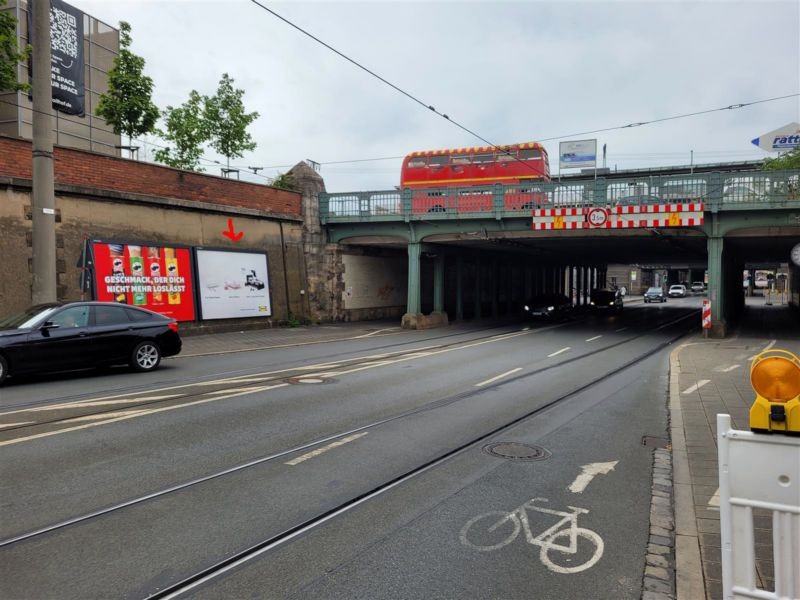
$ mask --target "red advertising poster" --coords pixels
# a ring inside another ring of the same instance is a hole
[[[190,250],[186,248],[93,242],[96,300],[122,303],[142,307],[175,319],[179,321],[191,321],[195,319],[195,310],[190,258]]]

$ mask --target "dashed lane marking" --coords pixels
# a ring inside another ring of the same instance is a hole
[[[571,347],[566,347],[559,350],[548,355],[548,357],[553,357],[558,355],[571,349]]]
[[[597,336],[592,337],[585,340],[585,342],[590,342],[598,339],[604,336],[600,335],[597,335]]]
[[[710,380],[699,380],[697,383],[691,386],[682,392],[686,395],[690,394],[696,391],[710,382]]]
[[[736,369],[741,367],[741,365],[737,364],[721,369],[721,372],[730,372]]]
[[[628,329],[628,327],[623,327],[616,330],[614,331],[616,332],[620,332],[624,331]]]
[[[351,435],[343,438],[325,446],[302,455],[283,464],[294,466],[338,447],[356,440],[366,435],[369,432],[362,432],[360,433]]]
[[[481,387],[491,383],[509,375],[518,372],[523,368],[516,368],[476,384],[475,383],[475,387]]]

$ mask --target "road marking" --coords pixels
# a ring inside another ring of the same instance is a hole
[[[572,493],[582,493],[595,476],[602,474],[607,474],[612,471],[619,461],[599,463],[591,463],[580,467],[582,471],[568,488]]]
[[[620,332],[624,331],[628,329],[628,327],[623,327],[616,330],[614,331],[616,332]]]
[[[598,339],[604,336],[600,335],[597,335],[597,336],[592,337],[585,340],[585,342],[590,342]]]
[[[553,357],[562,353],[570,350],[572,348],[570,347],[566,347],[559,350],[548,355],[548,357]]]
[[[368,432],[362,432],[341,439],[305,454],[285,463],[286,465],[293,466],[320,455],[333,449],[358,439],[367,435]]]
[[[34,421],[30,421],[26,422],[12,423],[0,424],[0,429],[5,428],[21,426],[31,424],[36,422]]]
[[[769,350],[776,344],[777,340],[773,340],[761,351],[764,352],[765,352]]]
[[[709,500],[708,502],[708,506],[713,507],[719,507],[720,505],[719,488],[717,488],[715,492]]]
[[[730,372],[736,369],[741,367],[741,365],[737,364],[721,369],[721,372]]]
[[[31,412],[43,412],[49,410],[56,410],[64,408],[79,408],[92,407],[139,402],[156,401],[184,396],[184,394],[174,394],[170,395],[150,396],[138,398],[125,398],[116,400],[96,401],[89,401],[75,402],[66,404],[37,407],[27,409]]]
[[[373,336],[382,332],[400,330],[400,327],[393,327],[381,329],[365,334],[353,337],[353,339],[358,339],[367,338]]]
[[[711,381],[709,380],[700,380],[695,384],[683,391],[683,394],[690,394],[696,391]]]
[[[206,403],[240,396],[260,391],[264,391],[288,386],[290,384],[282,383],[277,385],[256,387],[244,392],[240,392],[221,397],[208,398],[187,403],[164,407],[137,411],[133,414],[127,414],[100,422],[84,424],[77,426],[4,441],[0,441],[0,447],[51,436],[98,426],[138,417]]]
[[[516,368],[506,372],[489,379],[476,384],[475,383],[475,387],[481,387],[488,384],[514,373],[519,371],[523,368]]]

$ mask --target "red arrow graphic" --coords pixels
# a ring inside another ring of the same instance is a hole
[[[228,230],[222,232],[224,236],[228,237],[230,239],[234,242],[237,242],[243,237],[244,233],[243,231],[237,233],[235,232],[232,218],[228,218]]]

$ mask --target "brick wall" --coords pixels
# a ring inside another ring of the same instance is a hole
[[[55,183],[168,198],[197,201],[254,209],[288,215],[301,215],[301,194],[261,185],[174,169],[167,167],[63,147],[55,147]],[[31,143],[27,140],[0,136],[0,176],[32,179]]]

